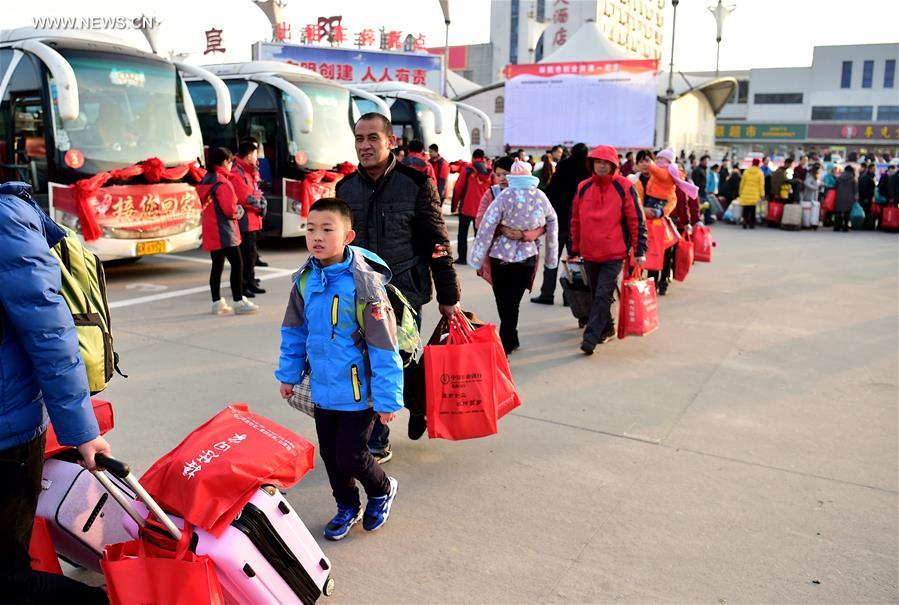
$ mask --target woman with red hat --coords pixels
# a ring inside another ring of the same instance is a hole
[[[592,355],[596,346],[613,338],[615,332],[610,310],[614,291],[625,260],[632,256],[634,265],[641,267],[645,262],[646,240],[646,227],[636,194],[630,181],[618,172],[618,154],[614,147],[601,145],[594,148],[588,155],[587,164],[592,176],[579,184],[573,202],[571,221],[571,255],[582,257],[594,299],[580,348],[586,355]]]

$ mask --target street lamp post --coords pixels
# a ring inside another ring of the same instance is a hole
[[[442,74],[443,85],[442,88],[442,94],[447,95],[447,76],[449,57],[449,43],[448,41],[450,21],[449,10],[449,0],[439,0],[440,5],[445,19],[445,39],[444,58]]]
[[[676,24],[676,14],[678,5],[680,0],[672,0],[673,11],[671,48],[669,68],[668,85],[666,91],[664,121],[664,145],[670,145],[670,120],[671,104],[674,96],[673,83],[673,72]]]
[[[724,19],[734,11],[736,7],[734,5],[728,6],[723,5],[722,0],[718,0],[718,4],[714,7],[707,7],[715,18],[717,27],[716,34],[716,42],[717,46],[716,53],[716,62],[715,77],[717,78],[719,74],[720,45],[722,38]]]

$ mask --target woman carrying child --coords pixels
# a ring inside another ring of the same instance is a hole
[[[516,160],[511,167],[511,172],[506,178],[509,187],[499,192],[485,213],[474,242],[472,253],[472,265],[479,269],[485,262],[489,262],[493,289],[500,318],[499,334],[507,355],[519,347],[517,326],[521,299],[526,289],[532,287],[537,268],[539,253],[539,242],[528,239],[514,239],[506,236],[506,230],[525,232],[541,228],[546,229],[546,268],[553,269],[558,265],[558,223],[557,216],[545,194],[537,188],[539,180],[531,174],[530,164]]]

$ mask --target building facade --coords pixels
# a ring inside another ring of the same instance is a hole
[[[852,151],[877,154],[888,153],[895,156],[899,147],[899,87],[896,80],[896,65],[899,60],[899,43],[815,47],[811,67],[770,68],[721,73],[738,79],[738,89],[717,118],[716,137],[718,144],[730,146],[739,154],[754,152],[789,154],[799,149],[825,151]]]
[[[491,0],[491,43],[493,47],[493,65],[494,81],[502,79],[502,69],[509,64],[535,63],[563,46],[580,27],[591,20],[599,24],[606,38],[626,53],[638,58],[661,59],[662,51],[665,0]]]

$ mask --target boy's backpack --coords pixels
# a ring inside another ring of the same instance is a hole
[[[397,338],[398,348],[405,368],[418,359],[423,349],[423,345],[416,319],[416,313],[406,297],[393,284],[387,284],[386,289],[389,301],[397,318]],[[360,333],[364,334],[364,313],[366,305],[357,301],[355,305],[357,322]],[[305,299],[305,290],[310,272],[306,270],[300,275],[299,282],[300,295]],[[332,311],[332,327],[337,325],[337,311],[336,306]]]
[[[68,235],[50,250],[60,263],[61,281],[60,294],[66,302],[72,314],[78,336],[81,355],[86,367],[89,386],[92,396],[105,389],[115,372],[124,376],[118,368],[118,356],[114,349],[104,270],[100,259],[85,247],[71,229],[64,227]]]
[[[91,396],[105,390],[115,371],[127,378],[118,368],[118,356],[114,349],[104,271],[100,259],[85,248],[72,229],[62,226],[67,235],[50,252],[59,260],[61,279],[60,294],[71,311],[79,343],[80,353],[84,363]],[[0,305],[0,316],[4,311]]]

